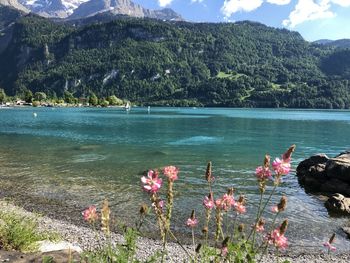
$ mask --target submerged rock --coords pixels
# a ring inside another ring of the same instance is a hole
[[[350,215],[350,198],[347,198],[340,194],[334,194],[336,195],[332,195],[326,202],[325,205],[328,210],[335,213],[340,214],[345,214]]]
[[[305,187],[306,191],[313,192],[331,193],[332,194],[338,193],[342,194],[346,196],[350,196],[350,151],[346,151],[333,158],[329,158],[326,154],[319,154],[311,157],[303,161],[298,165],[297,170],[297,174],[300,184]]]

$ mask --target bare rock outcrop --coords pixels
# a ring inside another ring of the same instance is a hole
[[[328,193],[332,194],[339,193],[350,197],[350,151],[346,151],[333,158],[329,158],[329,157],[323,154],[319,154],[311,157],[303,161],[298,165],[297,170],[297,174],[300,184],[305,187],[306,190],[310,192],[317,192]]]

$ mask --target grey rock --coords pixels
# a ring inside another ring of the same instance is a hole
[[[327,175],[328,175],[333,178],[336,178],[345,182],[350,183],[350,154],[342,154],[335,158],[333,158],[327,161],[326,165],[326,169]]]
[[[313,170],[317,169],[314,167],[320,165],[325,165],[326,163],[329,159],[327,155],[323,154],[319,154],[312,156],[305,160],[300,163],[299,164],[296,170],[299,177],[302,177],[308,175],[313,168]],[[322,174],[324,171],[325,170],[319,169],[318,169]]]
[[[337,193],[338,194],[333,195],[329,198],[325,204],[326,208],[332,212],[340,214],[345,214],[350,215],[350,198],[347,198],[342,195]]]
[[[297,174],[300,184],[304,186],[307,191],[312,192],[335,193],[339,193],[350,197],[350,151],[345,151],[334,158],[330,158],[324,154],[319,154],[311,157],[303,161],[298,165],[297,170]]]

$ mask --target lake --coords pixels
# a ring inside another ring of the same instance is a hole
[[[208,190],[204,178],[207,161],[212,160],[216,197],[225,192],[227,187],[237,187],[237,193],[244,193],[249,200],[248,213],[240,218],[247,223],[254,215],[253,211],[258,198],[258,190],[254,173],[255,168],[261,164],[266,153],[278,158],[292,143],[298,145],[293,156],[293,169],[302,160],[316,153],[325,153],[330,156],[336,155],[350,147],[350,111],[319,110],[193,108],[151,108],[149,113],[146,108],[132,108],[130,112],[114,108],[16,108],[12,109],[0,109],[0,159],[1,179],[3,187],[11,185],[11,195],[24,193],[52,200],[64,200],[75,204],[82,209],[91,204],[99,205],[104,198],[108,198],[114,212],[121,220],[135,220],[140,205],[147,200],[147,196],[141,189],[140,177],[145,170],[168,165],[177,165],[180,169],[179,179],[176,183],[175,209],[175,230],[186,233],[184,223],[194,207],[199,215],[203,213],[201,203]],[[334,230],[341,235],[338,228],[350,221],[345,218],[330,218],[320,198],[306,193],[299,185],[294,172],[285,177],[282,184],[273,200],[277,203],[283,193],[288,196],[288,209],[282,216],[289,217],[290,224],[287,234],[293,246],[315,247],[320,248]],[[337,246],[342,250],[350,249],[350,242],[345,240],[343,236],[338,236]],[[6,191],[1,196],[7,196]]]

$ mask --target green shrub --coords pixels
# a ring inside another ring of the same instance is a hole
[[[33,101],[32,104],[33,107],[38,107],[40,104],[40,102],[38,101]]]
[[[58,240],[59,236],[54,233],[42,232],[38,231],[38,224],[36,219],[18,215],[14,213],[10,213],[0,212],[0,241],[3,248],[9,250],[16,250],[24,252],[30,251],[34,251],[38,248],[36,244],[38,241],[49,240]]]

